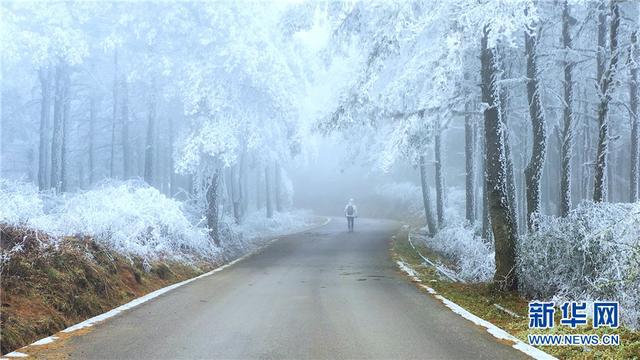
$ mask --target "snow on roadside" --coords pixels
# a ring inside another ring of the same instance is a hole
[[[261,245],[265,238],[309,226],[315,219],[309,211],[294,211],[283,213],[275,213],[273,219],[267,219],[262,212],[257,211],[247,214],[239,226],[230,217],[223,216],[220,223],[222,240],[222,247],[213,246],[203,222],[185,203],[167,197],[156,189],[137,181],[107,182],[87,191],[57,195],[49,192],[39,192],[33,184],[0,179],[0,223],[37,230],[51,235],[54,239],[74,235],[91,236],[97,241],[126,256],[139,256],[145,259],[166,257],[184,261],[200,258],[228,261],[248,253]]]
[[[211,246],[206,230],[193,225],[187,218],[183,212],[181,203],[165,196],[156,189],[133,181],[106,183],[92,190],[70,194],[63,194],[56,196],[50,193],[39,193],[34,185],[0,180],[0,199],[11,205],[0,212],[0,222],[15,226],[21,226],[41,231],[57,238],[65,236],[80,235],[92,236],[101,243],[122,254],[151,258],[159,256],[187,256],[192,253],[209,258],[214,258],[219,250]]]
[[[492,279],[495,267],[494,250],[492,245],[484,241],[476,229],[466,221],[462,212],[465,207],[465,195],[462,190],[455,188],[449,188],[447,192],[447,205],[445,209],[445,223],[433,237],[424,235],[427,229],[422,229],[421,234],[415,237],[417,241],[454,262],[456,267],[452,269],[455,273],[455,277],[465,282],[486,282]]]
[[[294,210],[280,213],[275,211],[271,219],[265,217],[264,210],[249,213],[243,219],[241,224],[235,224],[233,219],[230,217],[223,218],[223,230],[221,233],[226,237],[222,241],[222,250],[223,254],[226,259],[233,259],[237,257],[253,251],[262,246],[272,238],[281,235],[305,228],[313,225],[317,222],[317,218],[309,210]]]

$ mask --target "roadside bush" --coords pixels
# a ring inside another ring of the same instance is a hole
[[[565,218],[544,216],[539,219],[539,230],[521,239],[518,250],[518,271],[520,279],[520,289],[524,294],[537,299],[546,299],[586,301],[602,300],[617,301],[622,305],[620,314],[627,326],[637,328],[640,324],[640,203],[630,204],[614,203],[592,203],[586,202],[575,209]]]
[[[424,236],[420,237],[425,245],[456,264],[453,270],[458,278],[464,281],[473,283],[490,281],[493,276],[495,268],[494,250],[492,244],[486,243],[475,229],[466,220],[462,211],[465,207],[465,195],[462,190],[450,187],[447,191],[447,201],[444,209],[445,223],[433,237]],[[425,234],[426,229],[422,229]]]
[[[79,234],[92,236],[98,241],[122,254],[140,256],[146,258],[162,256],[187,256],[194,254],[210,257],[216,255],[216,249],[211,245],[205,229],[194,226],[184,215],[181,203],[165,196],[157,190],[137,182],[110,182],[89,191],[72,194],[64,194],[57,196],[47,193],[39,193],[34,185],[4,180],[0,180],[0,200],[5,205],[0,208],[0,222],[11,225],[20,225],[52,235],[52,241],[63,236]]]

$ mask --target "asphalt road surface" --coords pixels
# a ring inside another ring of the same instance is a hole
[[[44,356],[80,359],[349,359],[357,358],[376,359],[501,359],[526,358],[524,354],[498,341],[481,328],[453,313],[437,300],[419,290],[397,270],[389,255],[389,241],[398,224],[382,220],[356,219],[356,232],[346,233],[346,219],[335,218],[327,225],[300,234],[283,237],[260,252],[214,275],[197,280],[97,325],[88,333],[70,338],[56,353]]]

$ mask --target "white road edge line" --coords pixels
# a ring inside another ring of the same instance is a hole
[[[62,330],[63,333],[70,333],[93,325],[115,316],[124,311],[132,308],[144,303],[165,293],[194,281],[212,275],[225,269],[253,255],[279,239],[280,237],[292,235],[304,232],[325,226],[331,221],[331,217],[325,217],[325,221],[321,224],[308,227],[304,229],[288,233],[278,235],[274,235],[273,240],[269,241],[259,248],[239,258],[208,272],[195,277],[154,291],[111,310],[78,323]],[[24,349],[31,346],[38,346],[52,343],[58,339],[55,334],[36,341],[19,349]],[[14,351],[1,356],[0,360],[10,357],[18,358],[19,357],[27,357],[28,354],[16,351]]]
[[[437,291],[422,283],[414,269],[412,268],[401,259],[396,261],[399,268],[403,271],[414,281],[420,284],[420,286],[439,300],[452,311],[475,324],[486,328],[487,332],[498,339],[507,340],[514,342],[512,347],[535,359],[542,360],[558,359],[551,355],[524,342],[493,324],[471,313],[452,301],[438,294]]]

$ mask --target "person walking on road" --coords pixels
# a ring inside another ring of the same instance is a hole
[[[347,218],[348,226],[348,231],[353,233],[354,229],[354,220],[357,216],[357,208],[355,204],[353,199],[350,199],[346,206],[344,210],[346,218]]]

